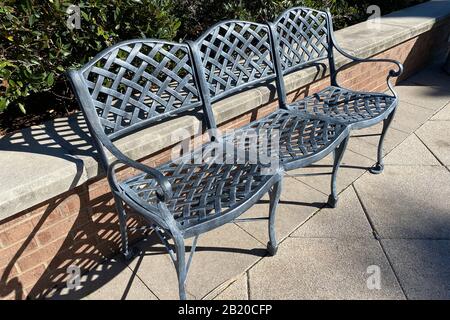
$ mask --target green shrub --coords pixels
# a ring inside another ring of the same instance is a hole
[[[16,110],[42,112],[32,103],[47,103],[34,98],[26,99],[30,94],[37,94],[46,99],[49,92],[61,96],[67,96],[67,87],[61,74],[69,68],[80,66],[101,50],[121,40],[142,37],[160,38],[175,41],[194,38],[215,22],[229,18],[235,18],[256,21],[270,20],[286,8],[299,5],[320,9],[330,8],[334,18],[335,27],[340,28],[367,19],[366,9],[369,4],[380,5],[382,14],[424,0],[368,0],[362,1],[348,0],[166,0],[86,0],[65,2],[57,0],[0,0],[0,113],[10,105]],[[81,29],[70,30],[66,23],[68,16],[66,11],[70,4],[80,5],[81,11]],[[76,104],[69,100],[59,105]]]
[[[141,37],[155,37],[165,39],[174,39],[180,24],[179,20],[170,13],[173,6],[173,1],[167,0],[143,0],[139,1],[127,0],[110,1],[94,0],[74,1],[81,9],[81,30],[69,29],[66,22],[69,16],[66,11],[70,4],[55,0],[44,1],[38,0],[7,0],[0,4],[0,82],[2,86],[0,100],[0,111],[6,108],[10,103],[15,102],[25,113],[24,98],[31,93],[40,92],[51,89],[61,78],[62,73],[69,67],[80,65],[104,48],[113,44],[120,40]]]

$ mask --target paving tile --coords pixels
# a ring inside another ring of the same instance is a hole
[[[433,114],[433,110],[428,109],[404,102],[400,102],[393,120],[390,127],[408,133],[412,133],[428,120]]]
[[[277,209],[275,225],[276,229],[276,235],[279,242],[291,233],[310,216],[324,206],[327,202],[328,196],[308,186],[294,178],[290,177],[285,177],[283,186],[281,199]],[[261,243],[266,244],[268,240],[268,220],[259,220],[261,221],[240,222],[238,225],[260,241]],[[268,217],[269,209],[268,199],[267,202],[255,205],[242,216],[242,218]]]
[[[450,75],[444,72],[442,68],[444,61],[435,65],[430,66],[411,77],[407,79],[408,82],[424,86],[438,87],[443,89],[442,90],[450,88]]]
[[[318,212],[292,234],[291,237],[320,238],[373,238],[372,230],[361,205],[352,186],[350,186],[341,193],[337,208],[324,208]]]
[[[418,130],[417,130],[416,134],[425,144],[441,162],[445,165],[450,165],[450,122],[444,121],[429,121]]]
[[[213,299],[216,300],[248,300],[248,297],[247,274],[243,274],[245,275],[240,276],[237,280],[230,285],[223,291],[217,296]]]
[[[404,141],[390,153],[385,157],[384,162],[387,165],[440,165],[439,163],[433,155],[419,139],[413,133]]]
[[[330,188],[333,156],[331,154],[320,161],[308,167],[290,171],[288,174],[295,177],[299,180],[326,194],[330,194]],[[369,168],[374,164],[374,161],[369,159],[350,150],[347,149],[342,160],[337,179],[337,188],[338,192],[342,191],[365,172]]]
[[[197,247],[187,279],[186,288],[188,295],[188,299],[201,299],[212,290],[240,274],[267,253],[264,245],[262,245],[244,231],[234,224],[227,224],[199,237]],[[170,258],[161,245],[150,242],[148,244],[142,243],[138,246],[145,252],[130,263],[130,268],[136,271],[138,275],[149,288],[161,299],[178,299],[178,284],[174,266]],[[189,239],[187,243],[187,252],[193,239]]]
[[[411,238],[440,239],[450,237],[450,172],[443,167],[433,166],[386,166],[384,172],[379,175],[366,174],[356,181],[354,185],[371,220],[381,238]]]
[[[429,109],[434,111],[438,110],[445,105],[450,101],[450,91],[439,87],[433,87],[423,86],[404,83],[395,87],[395,90],[398,94],[400,98],[400,103],[404,102],[409,103]]]
[[[450,103],[449,103],[438,112],[430,119],[433,120],[439,121],[437,120],[444,121],[450,121]]]
[[[404,297],[379,243],[374,239],[326,239],[288,238],[281,246],[276,256],[263,259],[249,271],[249,285],[250,299],[403,299]],[[373,288],[369,289],[368,282],[378,275],[380,276],[380,289]],[[368,273],[374,267],[377,274]]]
[[[382,131],[382,123],[377,124],[377,125],[359,130],[353,130],[352,135],[347,148],[352,151],[365,156],[371,159],[375,162],[377,158],[378,148],[379,139]],[[385,137],[383,146],[384,156],[388,153],[395,147],[403,141],[408,135],[408,134],[402,131],[390,127]]]
[[[450,300],[450,240],[414,240],[396,239],[394,240],[382,240],[383,245],[408,299],[441,299]]]
[[[52,294],[52,299],[64,299],[111,300],[153,300],[158,299],[131,270],[123,263],[115,259],[111,259],[100,265],[94,270],[80,278],[80,287],[72,290],[65,288]]]

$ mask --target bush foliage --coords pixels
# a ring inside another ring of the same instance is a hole
[[[329,7],[334,15],[335,27],[341,27],[367,19],[366,7],[371,4],[378,4],[384,13],[421,1],[397,0],[382,1],[328,0],[169,0],[85,0],[68,2],[56,0],[0,0],[0,112],[8,107],[18,108],[25,113],[31,105],[26,98],[31,94],[47,92],[64,95],[66,86],[62,75],[67,68],[80,66],[101,50],[121,40],[143,37],[180,41],[187,38],[194,38],[212,24],[223,19],[232,18],[261,21],[273,18],[286,8],[299,5],[322,9]],[[81,12],[81,29],[69,29],[66,22],[69,16],[66,11],[71,4],[79,5]]]

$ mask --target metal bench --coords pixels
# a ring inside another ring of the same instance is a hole
[[[329,11],[325,12],[303,7],[297,7],[285,11],[272,23],[270,23],[279,59],[277,65],[279,74],[285,75],[295,71],[321,63],[328,60],[330,73],[331,85],[317,93],[293,103],[287,103],[285,88],[283,82],[279,87],[279,99],[282,107],[292,110],[299,110],[314,114],[322,115],[346,125],[351,129],[360,129],[368,127],[383,121],[383,127],[378,146],[377,163],[370,169],[371,173],[377,174],[383,172],[383,142],[387,131],[393,119],[398,102],[398,97],[390,82],[391,77],[399,77],[403,71],[403,66],[397,61],[389,59],[364,59],[355,57],[344,51],[338,44],[334,35],[331,15]],[[338,83],[337,78],[338,73],[354,62],[378,62],[391,63],[397,65],[397,70],[390,70],[387,76],[387,84],[392,95],[384,93],[355,91],[341,87]],[[352,61],[337,69],[334,59],[333,49]]]
[[[180,299],[186,299],[185,282],[199,235],[236,219],[258,201],[267,191],[270,197],[268,253],[274,255],[278,248],[274,225],[276,208],[280,197],[283,171],[304,167],[334,152],[334,158],[329,205],[334,207],[337,201],[336,182],[338,169],[349,138],[350,128],[360,128],[385,119],[380,147],[397,102],[397,96],[354,92],[337,86],[332,50],[336,45],[332,32],[330,13],[303,8],[294,8],[283,13],[274,24],[264,24],[242,21],[224,21],[213,26],[195,41],[176,43],[148,39],[125,41],[105,50],[79,70],[71,70],[68,75],[84,115],[114,196],[119,216],[123,253],[129,259],[132,255],[128,245],[125,204],[147,220],[166,247],[175,265],[178,276]],[[209,142],[178,159],[173,159],[155,169],[126,157],[115,145],[116,140],[147,127],[188,113],[197,114],[209,132]],[[279,109],[224,136],[219,134],[212,106],[214,102],[274,80],[278,95]],[[319,62],[328,58],[331,72],[331,87],[315,95],[291,104],[287,103],[283,75]],[[276,163],[276,168],[251,157],[256,143],[256,154],[260,155],[261,137],[264,133],[267,137],[276,136],[276,149],[269,141],[264,149]],[[141,172],[124,180],[117,179],[116,170],[120,164],[133,168]],[[189,257],[185,260],[185,239],[194,237]],[[388,79],[401,73],[401,65],[397,63],[400,69],[389,74]],[[117,160],[109,161],[106,151],[110,151]],[[373,172],[382,168],[381,157]],[[246,156],[242,159],[237,156],[241,151]],[[234,150],[231,157],[227,150]]]

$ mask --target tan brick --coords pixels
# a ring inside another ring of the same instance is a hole
[[[34,228],[33,223],[32,225],[31,221],[27,220],[27,221],[20,223],[0,232],[0,240],[2,244],[2,247],[6,247],[11,245],[21,240],[23,240],[30,236]]]
[[[15,265],[11,265],[13,266],[5,266],[0,268],[0,279],[9,279],[14,277],[18,275],[18,270]],[[1,281],[3,282],[3,280],[0,280]]]
[[[59,239],[43,247],[26,256],[23,256],[19,259],[17,264],[22,272],[29,270],[38,265],[44,263],[51,261],[53,257],[57,254],[64,242],[64,239]]]
[[[111,195],[111,190],[109,185],[106,179],[102,179],[88,186],[89,190],[89,199],[92,200]]]
[[[63,215],[69,215],[73,213],[77,213],[80,212],[81,208],[86,206],[86,201],[88,201],[88,197],[84,194],[82,194],[74,193],[64,198],[61,202],[59,206],[60,209]]]
[[[25,212],[21,212],[2,221],[0,221],[0,233],[1,233],[6,230],[11,228],[11,227],[15,226],[20,223],[25,221],[30,220],[33,213],[29,211],[23,211]],[[44,208],[40,208],[39,212],[40,212],[45,209]],[[0,244],[1,246],[1,242],[0,240]]]
[[[39,282],[39,280],[45,272],[46,268],[44,264],[42,264],[28,271],[23,273],[18,277],[20,282],[24,288],[26,288],[35,285],[38,280]]]
[[[76,227],[78,220],[77,222],[78,216],[71,216],[66,218],[62,219],[57,223],[45,229],[38,232],[36,236],[39,244],[43,246],[58,239],[63,238],[67,238],[68,240],[72,240],[72,234],[69,234],[71,230]]]
[[[6,248],[0,249],[0,267],[3,267],[11,263],[15,263],[17,259],[18,259],[22,256],[27,255],[35,251],[38,247],[35,239],[30,239],[26,242],[20,242]]]
[[[41,228],[46,228],[56,223],[61,220],[63,216],[60,211],[59,208],[55,208],[55,209],[49,212],[45,212],[38,215],[35,215],[31,220],[34,226]]]

